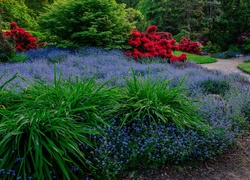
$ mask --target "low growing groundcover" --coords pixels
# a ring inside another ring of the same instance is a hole
[[[88,47],[73,52],[50,47],[36,51],[32,50],[27,52],[29,59],[26,63],[1,64],[0,93],[0,179],[84,179],[88,178],[99,179],[119,179],[127,172],[139,167],[157,168],[167,163],[177,164],[182,162],[201,161],[214,158],[232,145],[237,137],[249,130],[250,100],[250,84],[245,78],[236,74],[225,75],[217,71],[207,71],[200,66],[190,62],[170,64],[153,61],[149,64],[132,61],[126,57],[118,50],[108,50]]]
[[[246,63],[239,64],[238,67],[239,69],[246,73],[250,74],[250,62],[244,62]]]

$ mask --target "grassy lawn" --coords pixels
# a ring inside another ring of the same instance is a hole
[[[216,62],[216,58],[215,58],[208,56],[202,56],[188,53],[184,52],[176,51],[173,52],[174,55],[178,55],[178,56],[184,53],[185,54],[187,55],[188,59],[188,61],[190,61],[194,62],[198,64],[203,64],[212,63]]]
[[[238,67],[239,69],[246,73],[250,74],[250,62],[245,62],[247,63],[239,64]]]

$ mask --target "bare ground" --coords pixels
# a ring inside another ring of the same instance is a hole
[[[241,58],[222,59],[217,59],[217,62],[208,64],[204,64],[200,65],[208,69],[212,69],[221,71],[227,74],[236,73],[240,74],[248,78],[249,82],[250,80],[250,75],[243,72],[239,69],[237,68],[238,64],[240,64],[244,62],[244,57],[239,57]]]

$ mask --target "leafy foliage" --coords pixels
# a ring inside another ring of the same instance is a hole
[[[126,8],[125,10],[127,13],[127,18],[131,24],[135,25],[136,29],[140,31],[144,31],[149,25],[149,24],[146,20],[145,18],[140,11],[132,8]]]
[[[138,59],[144,57],[160,57],[165,59],[169,62],[180,61],[184,61],[187,59],[185,54],[179,55],[181,56],[176,56],[172,55],[172,49],[178,49],[178,46],[176,46],[176,41],[172,38],[172,34],[168,32],[156,32],[157,30],[157,26],[153,25],[147,28],[146,33],[140,33],[139,31],[135,30],[132,31],[132,37],[129,39],[128,44],[134,49],[124,53],[128,56],[132,56],[136,59]]]
[[[237,1],[225,0],[221,0],[221,7],[223,12],[219,18],[214,19],[212,26],[209,33],[209,37],[213,43],[220,45],[220,46],[223,51],[228,49],[230,45],[235,44],[236,44],[237,40],[237,39],[241,34],[249,31],[250,17],[250,5],[248,0]]]
[[[8,92],[4,93],[0,93],[1,98],[1,107],[0,112],[1,116],[0,123],[0,167],[1,171],[0,175],[4,179],[10,179],[14,177],[25,179],[29,177],[40,179],[54,179],[55,177],[61,179],[77,179],[75,175],[84,173],[83,165],[92,166],[86,159],[84,153],[80,151],[79,144],[86,145],[93,147],[93,143],[90,142],[87,137],[90,134],[98,134],[99,132],[93,128],[105,122],[100,117],[100,106],[97,105],[108,101],[105,90],[102,90],[102,86],[97,87],[92,79],[85,81],[80,81],[76,78],[74,84],[70,79],[65,82],[55,79],[54,86],[48,86],[43,83],[36,83],[31,85],[25,91],[17,93]]]
[[[204,5],[203,1],[199,0],[190,0],[192,1],[181,0],[175,1],[177,0],[163,0],[157,1],[147,0],[143,0],[139,2],[138,8],[150,23],[151,24],[155,24],[159,27],[160,31],[164,31],[173,33],[175,35],[179,33],[183,29],[185,29],[189,34],[192,32],[199,31],[201,28],[200,21],[202,20],[203,16],[203,5]]]
[[[224,80],[216,79],[210,79],[209,77],[209,79],[202,81],[199,83],[199,86],[201,86],[204,92],[204,94],[216,94],[225,95],[229,89],[230,87],[228,82]]]
[[[177,46],[179,47],[178,49],[183,52],[188,52],[192,54],[202,55],[200,48],[201,44],[202,43],[196,42],[190,42],[190,39],[183,38],[180,42],[181,43]]]
[[[43,45],[45,43],[42,43],[38,44],[37,41],[36,37],[33,36],[28,32],[23,29],[18,27],[16,22],[11,22],[10,25],[10,31],[7,31],[3,33],[5,37],[7,37],[12,38],[15,43],[15,49],[18,51],[26,51],[30,49],[34,49],[38,47]]]
[[[0,1],[0,12],[1,12],[4,24],[3,28],[6,28],[6,30],[9,26],[9,22],[16,22],[22,27],[24,27],[30,29],[35,29],[39,26],[38,25],[35,19],[35,16],[32,10],[28,8],[25,4],[23,0],[3,0],[5,1]]]
[[[173,122],[179,129],[192,128],[197,128],[197,126],[202,126],[203,131],[208,131],[209,127],[201,123],[201,120],[196,112],[196,109],[192,102],[182,94],[182,87],[180,86],[172,88],[169,87],[169,82],[155,79],[153,82],[150,78],[142,79],[137,78],[133,71],[133,77],[126,80],[125,88],[119,93],[121,96],[119,100],[117,105],[115,105],[113,112],[116,116],[124,118],[121,124],[129,124],[133,123],[133,119],[137,117],[141,122],[140,123],[144,124],[144,121],[149,121],[155,124],[167,124]]]
[[[116,2],[120,4],[123,3],[127,5],[127,7],[133,8],[137,8],[136,7],[140,1],[141,0],[116,0]]]
[[[4,62],[9,60],[8,59],[14,56],[15,52],[14,46],[14,42],[11,41],[11,39],[4,37],[3,32],[2,34],[1,22],[2,24],[1,18],[0,16],[0,62]]]
[[[238,47],[245,53],[250,53],[250,32],[247,32],[243,33],[238,37],[237,42]]]
[[[48,31],[51,35],[55,35],[59,37],[61,41],[66,41],[66,43],[71,43],[72,45],[83,46],[96,46],[108,48],[119,48],[123,47],[124,43],[127,39],[129,35],[130,30],[135,27],[128,21],[127,16],[124,5],[119,5],[113,0],[88,0],[84,1],[78,0],[71,0],[69,1],[62,1],[54,3],[46,9],[46,12],[41,15],[39,22],[43,30]]]

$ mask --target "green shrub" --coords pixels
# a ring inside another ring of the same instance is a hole
[[[140,11],[132,8],[128,8],[124,10],[127,12],[127,18],[131,24],[135,25],[135,30],[136,28],[139,32],[140,31],[144,32],[148,26],[150,26],[149,22],[147,22],[145,18]]]
[[[246,104],[242,109],[242,111],[246,118],[247,123],[248,121],[249,128],[250,130],[250,100],[246,100]]]
[[[209,78],[205,80],[204,80],[200,82],[199,81],[199,86],[202,87],[203,92],[206,94],[214,94],[225,95],[226,93],[230,88],[229,84],[226,80],[218,79],[213,79]]]
[[[217,53],[221,51],[221,49],[219,45],[218,44],[214,44],[210,41],[206,43],[208,44],[204,46],[203,47],[203,51],[211,53]]]
[[[26,6],[24,0],[9,0],[5,1],[1,0],[0,2],[0,6],[1,12],[5,12],[0,14],[2,14],[2,19],[4,23],[4,29],[9,29],[9,23],[13,21],[17,22],[20,26],[21,27],[23,27],[27,29],[35,29],[39,26],[38,25],[36,21],[34,12]]]
[[[65,82],[55,79],[54,86],[49,86],[42,83],[34,83],[22,92],[10,93],[1,94],[1,105],[0,112],[1,116],[0,123],[0,169],[6,172],[2,178],[5,179],[12,179],[13,176],[25,179],[31,176],[36,179],[53,179],[55,175],[59,179],[77,179],[77,175],[83,175],[85,165],[92,166],[85,158],[85,154],[79,150],[79,144],[86,145],[93,147],[93,143],[90,142],[87,137],[90,134],[100,134],[95,128],[102,124],[107,124],[100,118],[101,106],[108,103],[111,96],[106,95],[108,92],[101,86],[96,85],[93,79],[80,81],[76,78],[74,82],[70,79]],[[73,169],[79,169],[76,173]]]
[[[78,0],[70,0],[68,1],[57,1],[52,5],[47,8],[46,12],[41,15],[39,22],[43,30],[48,31],[51,35],[55,35],[60,38],[63,43],[72,43],[69,45],[86,46],[96,46],[108,48],[119,48],[123,47],[123,43],[127,40],[131,30],[134,28],[133,24],[129,22],[127,18],[127,14],[125,10],[125,5],[119,5],[113,0],[84,0],[86,1]]]
[[[12,63],[19,62],[25,62],[28,58],[26,54],[22,53],[19,53],[17,54],[11,58],[9,58],[8,62]]]
[[[11,41],[11,39],[7,38],[4,37],[2,32],[1,23],[1,16],[0,19],[0,62],[4,62],[9,61],[7,60],[15,55],[14,42]]]

